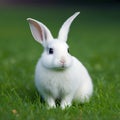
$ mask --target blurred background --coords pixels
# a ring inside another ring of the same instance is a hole
[[[37,43],[33,38],[30,31],[28,23],[26,20],[29,17],[33,18],[40,21],[46,25],[50,30],[54,37],[57,37],[58,32],[61,26],[65,20],[77,11],[80,11],[80,15],[75,19],[71,26],[71,29],[69,33],[68,42],[70,46],[70,53],[75,56],[85,65],[89,72],[93,80],[94,86],[94,92],[93,99],[90,104],[88,109],[85,108],[84,113],[82,110],[82,115],[88,119],[89,118],[93,119],[95,115],[97,120],[99,117],[103,120],[105,118],[111,120],[120,118],[120,97],[120,58],[120,0],[0,0],[0,92],[0,104],[1,102],[0,110],[0,120],[15,119],[11,113],[11,111],[16,108],[19,111],[21,111],[18,117],[26,119],[24,115],[39,119],[39,113],[43,112],[46,117],[46,110],[41,111],[35,101],[37,97],[39,101],[39,95],[36,95],[36,90],[34,86],[34,72],[36,64],[43,50],[42,46]],[[29,107],[28,100],[31,104],[35,103],[37,107]],[[56,111],[54,116],[59,116]],[[33,108],[37,111],[33,112],[31,108]],[[22,103],[19,102],[21,99]],[[72,116],[75,118],[76,118],[76,116]],[[36,110],[40,110],[39,112]],[[47,116],[49,117],[49,113]]]
[[[120,1],[118,0],[73,0],[75,1],[71,0],[72,1],[68,0],[1,0],[0,3],[1,6],[6,5],[19,5],[17,4],[21,5],[25,4],[23,5],[58,5],[56,4],[63,5],[73,5],[88,4],[95,4],[110,3],[117,3]]]

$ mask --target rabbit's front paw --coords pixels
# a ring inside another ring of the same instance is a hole
[[[65,109],[66,107],[70,107],[71,105],[72,100],[71,97],[67,97],[65,98],[61,101],[61,105],[60,105],[62,109]]]
[[[55,100],[52,98],[48,98],[47,101],[48,105],[48,109],[55,108],[56,108]]]
[[[64,110],[66,107],[70,107],[71,106],[71,102],[68,102],[64,100],[64,101],[61,102],[61,108]]]

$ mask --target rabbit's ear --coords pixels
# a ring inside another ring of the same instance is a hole
[[[62,40],[66,42],[67,40],[69,30],[70,26],[73,21],[78,15],[80,12],[77,12],[75,13],[65,21],[61,28],[59,32],[58,39]]]
[[[29,21],[30,28],[33,36],[35,40],[44,45],[46,42],[53,39],[52,35],[50,31],[45,25],[38,21],[31,18],[26,19]]]

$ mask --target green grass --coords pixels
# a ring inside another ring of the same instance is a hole
[[[42,48],[39,44],[34,41],[32,36],[30,32],[28,24],[26,20],[27,17],[32,17],[41,21],[48,26],[48,27],[52,32],[54,36],[57,36],[58,31],[62,23],[71,15],[76,11],[72,8],[63,8],[62,10],[59,8],[52,9],[50,8],[28,8],[0,9],[0,120],[65,120],[116,120],[120,119],[120,54],[120,10],[115,8],[107,9],[81,7],[76,9],[82,12],[81,13],[74,22],[71,27],[71,29],[68,42],[70,46],[70,53],[80,59],[82,63],[86,66],[93,80],[94,86],[94,93],[92,97],[90,102],[82,105],[74,103],[73,106],[63,111],[59,108],[48,110],[45,104],[40,101],[40,98],[34,85],[34,74],[35,66],[42,52]]]

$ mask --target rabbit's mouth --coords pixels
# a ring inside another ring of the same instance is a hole
[[[67,67],[63,64],[60,68],[61,69],[65,69]]]
[[[56,67],[55,70],[58,71],[63,71],[67,69],[64,67]]]
[[[69,67],[67,65],[63,64],[54,68],[56,69],[54,70],[65,70]]]

